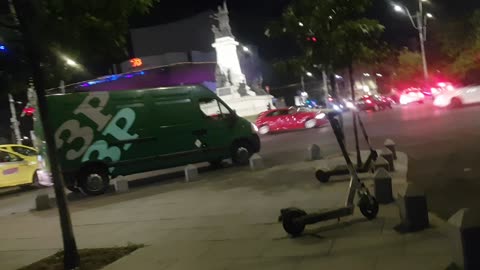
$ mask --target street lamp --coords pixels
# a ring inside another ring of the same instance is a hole
[[[403,8],[399,5],[398,4],[394,4],[393,6],[395,11],[398,12],[403,13],[405,12]]]
[[[414,28],[418,30],[421,50],[423,69],[425,82],[427,82],[429,77],[428,70],[426,55],[425,50],[425,44],[427,32],[427,19],[430,18],[430,19],[435,17],[430,13],[424,13],[423,8],[423,2],[428,2],[428,0],[418,0],[419,9],[415,15],[411,14],[407,7],[399,4],[393,4],[393,9],[397,12],[407,14]],[[416,23],[415,21],[416,18]]]
[[[305,25],[301,22],[300,22],[297,24],[301,27],[303,27]]]
[[[313,77],[313,74],[311,72],[307,71],[306,74],[308,77]]]
[[[249,52],[250,51],[248,47],[244,46],[242,48],[244,52]]]

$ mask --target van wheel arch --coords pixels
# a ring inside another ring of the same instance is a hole
[[[232,160],[234,164],[241,165],[246,165],[249,163],[249,159],[253,154],[254,150],[252,144],[248,139],[242,138],[234,141],[231,146],[231,154]],[[242,149],[247,151],[247,153],[245,153]]]
[[[104,194],[109,186],[111,176],[106,163],[100,162],[89,162],[82,165],[76,176],[76,186],[85,194],[94,196]]]

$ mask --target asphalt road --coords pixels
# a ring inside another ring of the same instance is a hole
[[[435,109],[431,104],[413,104],[408,106],[395,108],[391,110],[374,113],[366,112],[362,114],[362,118],[368,131],[371,141],[375,148],[383,147],[384,140],[391,137],[396,143],[399,150],[407,153],[409,157],[409,165],[408,180],[420,185],[426,190],[429,209],[443,218],[448,218],[460,208],[478,206],[480,200],[478,196],[480,189],[480,167],[478,163],[480,159],[480,122],[477,118],[480,114],[480,106],[475,106],[454,110]],[[307,146],[314,143],[320,146],[324,154],[331,154],[340,152],[330,127],[326,126],[322,128],[269,135],[262,137],[262,154],[268,164],[289,163],[304,158]],[[345,132],[347,139],[347,147],[353,150],[353,131],[351,113],[346,113],[344,118],[345,122]],[[361,147],[366,148],[365,142]]]
[[[391,110],[374,113],[362,113],[362,118],[368,131],[373,146],[377,149],[383,147],[384,139],[391,138],[396,142],[399,150],[407,153],[409,157],[408,180],[419,184],[426,190],[429,209],[443,218],[447,219],[460,208],[477,206],[480,201],[478,194],[480,190],[480,166],[477,166],[480,153],[480,122],[477,118],[480,114],[480,106],[469,107],[456,110],[444,110],[436,109],[430,104],[416,104],[404,107],[398,107]],[[272,166],[297,162],[305,159],[305,153],[309,144],[318,144],[325,155],[340,153],[336,140],[329,125],[321,128],[282,133],[273,135],[262,136],[262,149],[261,153],[267,166]],[[21,191],[15,188],[0,191],[0,197],[1,203],[0,216],[6,216],[15,213],[26,212],[33,208],[35,194],[52,191],[47,189],[27,191]],[[344,114],[344,124],[347,142],[347,146],[350,150],[354,150],[352,120],[350,112]],[[361,136],[361,148],[368,149]],[[314,174],[311,181],[315,181]]]

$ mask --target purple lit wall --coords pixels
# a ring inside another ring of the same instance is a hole
[[[216,81],[215,76],[216,63],[203,63],[201,64],[182,64],[171,66],[139,71],[118,75],[114,75],[103,77],[90,81],[75,85],[74,88],[77,91],[107,91],[139,89],[163,87],[183,85],[204,84],[211,85]],[[214,90],[209,87],[212,91]]]

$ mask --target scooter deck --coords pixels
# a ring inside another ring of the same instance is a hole
[[[354,208],[353,206],[349,207],[346,207],[334,209],[327,210],[319,212],[310,213],[295,220],[297,222],[299,222],[305,224],[313,224],[327,220],[348,216],[353,214]]]

